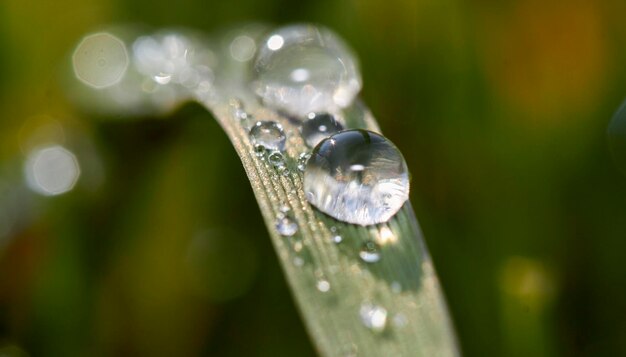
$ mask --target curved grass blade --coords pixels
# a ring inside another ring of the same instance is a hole
[[[301,173],[297,168],[297,157],[308,150],[297,127],[287,118],[260,106],[250,113],[254,118],[277,121],[282,124],[287,134],[286,156],[288,175],[281,174],[265,159],[258,156],[250,142],[247,130],[233,113],[235,108],[225,99],[205,104],[213,113],[227,134],[240,157],[258,202],[273,243],[306,325],[320,354],[326,356],[454,356],[459,354],[456,341],[440,286],[410,203],[406,203],[399,213],[387,223],[365,227],[340,222],[311,208],[305,197]],[[375,122],[362,105],[355,105],[348,117],[349,126],[379,131]],[[286,208],[299,227],[297,233],[290,237],[283,237],[276,228],[276,220],[283,215]],[[372,264],[362,260],[359,253],[366,242],[373,242],[379,247],[380,261]]]

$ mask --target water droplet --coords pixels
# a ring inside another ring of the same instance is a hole
[[[303,118],[307,113],[347,107],[361,89],[361,79],[355,57],[342,40],[328,29],[307,25],[294,25],[281,28],[272,33],[260,48],[254,64],[254,89],[266,105],[274,107]]]
[[[359,312],[363,325],[373,331],[378,332],[382,332],[385,328],[387,320],[387,310],[381,306],[373,304],[369,302],[365,302],[361,304]]]
[[[254,151],[255,155],[263,160],[265,156],[264,156],[266,152],[266,148],[262,145],[261,144],[257,144],[255,145],[254,146]]]
[[[371,241],[368,241],[363,244],[359,253],[359,257],[365,262],[370,263],[374,263],[378,262],[381,258],[379,247],[377,244]]]
[[[268,161],[274,168],[279,170],[283,172],[285,168],[285,163],[283,155],[280,152],[276,151],[271,153],[268,157]]]
[[[304,173],[304,187],[308,201],[323,212],[339,220],[361,225],[371,225],[385,222],[398,212],[408,198],[409,190],[409,178],[407,166],[401,153],[389,140],[378,134],[363,130],[346,130],[333,135],[319,143],[313,151]]]
[[[307,145],[312,148],[316,146],[319,142],[333,134],[334,134],[344,129],[342,125],[337,121],[333,115],[326,113],[311,113],[314,115],[309,115],[310,119],[304,122],[301,128],[301,132]]]
[[[242,127],[246,129],[250,129],[255,123],[254,118],[251,114],[247,112],[242,108],[236,108],[233,112],[234,117],[238,120]]]
[[[311,156],[311,154],[307,152],[304,152],[300,154],[298,159],[298,163],[297,167],[299,171],[304,172],[306,168],[306,165],[308,161]]]
[[[316,285],[317,289],[321,292],[327,292],[329,291],[331,287],[329,282],[327,280],[321,279],[322,280],[318,280]]]
[[[279,123],[272,121],[258,121],[250,130],[250,134],[253,144],[262,145],[268,150],[279,151],[283,151],[284,149],[286,138],[283,128]]]
[[[283,236],[289,237],[294,235],[298,230],[298,225],[293,219],[288,216],[282,216],[277,218],[276,225],[275,225],[278,232]]]
[[[343,240],[342,236],[340,235],[335,235],[332,237],[332,241],[337,244],[341,243]]]

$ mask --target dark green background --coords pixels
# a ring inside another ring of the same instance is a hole
[[[413,176],[411,197],[447,297],[465,356],[626,356],[626,179],[612,163],[606,139],[606,127],[626,93],[626,3],[620,0],[592,1],[461,1],[455,0],[319,1],[253,0],[242,1],[4,0],[0,6],[0,178],[5,188],[0,197],[0,209],[17,217],[18,225],[0,244],[0,351],[35,355],[302,356],[314,354],[287,288],[241,165],[220,128],[199,106],[188,105],[167,118],[104,121],[80,111],[64,96],[63,77],[72,50],[83,35],[113,24],[142,24],[157,28],[182,25],[212,33],[222,28],[252,21],[280,24],[307,20],[328,26],[345,38],[359,56],[364,80],[363,98],[378,119],[385,134],[403,151]],[[89,182],[90,168],[85,166],[78,187],[68,194],[47,199],[25,192],[21,169],[26,154],[20,151],[21,129],[30,117],[47,115],[63,124],[67,142],[82,159],[88,147],[102,167],[101,184]],[[208,235],[218,248],[200,250],[190,264],[190,241]]]

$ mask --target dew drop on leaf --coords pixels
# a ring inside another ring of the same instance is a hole
[[[349,105],[360,90],[362,83],[355,56],[339,37],[326,28],[302,24],[280,28],[272,33],[261,44],[254,65],[254,89],[266,105],[303,118],[309,113],[345,107]]]
[[[304,172],[304,187],[306,196],[310,203],[323,212],[339,220],[364,226],[386,222],[398,212],[408,198],[409,192],[409,177],[406,163],[401,153],[389,140],[378,134],[364,130],[346,130],[333,135],[321,141],[314,149]]]
[[[249,134],[254,145],[262,145],[265,149],[273,151],[283,151],[284,149],[286,138],[283,128],[279,123],[272,121],[257,121],[250,130]]]

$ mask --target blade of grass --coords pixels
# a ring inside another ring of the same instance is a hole
[[[248,136],[248,132],[238,121],[227,98],[249,96],[244,88],[240,92],[231,84],[231,92],[202,102],[215,116],[227,134],[240,157],[253,189],[278,256],[306,326],[320,354],[326,356],[457,356],[459,352],[444,298],[429,255],[410,203],[406,203],[399,213],[387,223],[366,227],[342,223],[310,207],[303,190],[303,175],[296,169],[298,154],[308,151],[297,127],[292,121],[267,108],[249,102],[254,118],[265,120],[274,120],[282,124],[287,135],[286,157],[289,176],[282,176],[265,160],[255,153]],[[366,327],[360,312],[364,303],[384,308],[387,312],[386,325],[380,332]],[[374,119],[361,104],[356,104],[347,114],[348,127],[379,131]],[[274,224],[286,205],[300,228],[293,237],[282,237]],[[380,246],[381,261],[371,264],[365,263],[358,257],[361,246],[368,241],[377,242]],[[335,243],[332,238],[341,235],[342,243]]]

